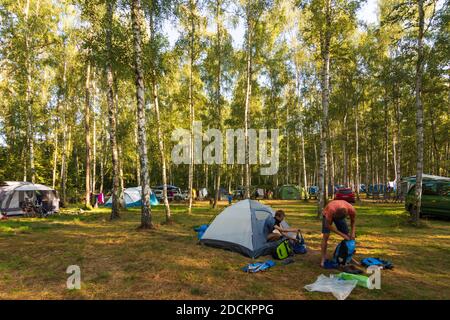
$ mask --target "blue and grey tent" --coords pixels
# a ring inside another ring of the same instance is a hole
[[[267,234],[265,234],[264,226],[267,219],[272,219],[275,214],[272,208],[254,200],[247,199],[238,202],[226,208],[218,215],[215,218],[206,230],[201,238],[200,243],[210,246],[237,252],[249,257],[254,258],[272,253],[278,242],[267,242]],[[283,220],[282,227],[288,227],[287,223]]]
[[[141,198],[142,187],[130,187],[132,188],[128,188],[124,189],[124,193],[123,197],[124,201],[124,204],[123,204],[125,208],[134,207],[139,207],[142,205]],[[160,204],[159,203],[154,193],[151,190],[150,199],[150,203],[152,206],[156,205]],[[112,205],[112,198],[111,196],[105,204],[106,207],[111,207]]]

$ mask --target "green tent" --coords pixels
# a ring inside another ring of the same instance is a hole
[[[301,195],[300,191],[298,187],[294,185],[284,185],[280,187],[278,191],[278,195],[279,199],[286,200],[299,200],[301,199]]]

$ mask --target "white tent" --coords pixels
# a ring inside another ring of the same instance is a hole
[[[141,197],[142,187],[132,187],[124,189],[124,196],[123,194],[124,202],[123,206],[127,208],[130,207],[139,207],[143,204],[141,202]],[[150,204],[153,205],[158,205],[159,203],[154,193],[151,190],[150,199]],[[112,195],[105,204],[106,207],[111,207],[112,205]]]
[[[275,213],[271,208],[257,201],[246,199],[228,207],[217,216],[206,230],[199,243],[238,252],[252,258],[272,253],[273,248],[279,243],[275,242],[267,242],[267,235],[264,230],[264,226],[267,219],[271,219]],[[284,220],[281,225],[283,227],[289,227]]]
[[[7,181],[0,184],[0,211],[8,215],[22,215],[26,213],[22,209],[24,203],[28,201],[35,204],[38,200],[42,200],[42,206],[50,213],[59,212],[59,198],[57,192],[51,188],[41,184],[35,184],[28,182],[23,182]]]
[[[200,200],[205,199],[208,195],[208,190],[205,188],[201,188],[199,191],[199,192],[198,196]]]

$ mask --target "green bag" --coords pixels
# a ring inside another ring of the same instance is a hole
[[[282,260],[287,258],[293,254],[293,250],[289,242],[289,240],[283,240],[275,249],[274,253],[272,255],[274,259]]]

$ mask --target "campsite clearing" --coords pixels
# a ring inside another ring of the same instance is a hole
[[[159,206],[153,209],[156,230],[136,231],[140,218],[139,209],[123,210],[121,220],[112,222],[108,220],[110,210],[106,208],[80,213],[78,208],[62,209],[62,214],[43,219],[35,218],[12,218],[0,221],[0,299],[334,299],[331,294],[308,292],[302,287],[315,281],[319,274],[327,275],[335,272],[319,268],[320,229],[321,223],[316,217],[316,203],[296,201],[264,201],[275,209],[286,210],[288,224],[302,229],[309,251],[306,255],[295,256],[296,262],[285,266],[280,263],[266,272],[254,274],[246,274],[240,269],[253,260],[239,254],[197,244],[197,239],[192,227],[209,222],[226,204],[221,201],[219,208],[212,210],[207,202],[196,202],[192,215],[187,215],[185,205],[172,205],[174,224],[164,225],[164,206]],[[365,203],[356,206],[358,211],[357,230],[357,259],[370,256],[383,258],[392,261],[395,266],[394,270],[382,271],[381,290],[354,289],[348,299],[450,299],[450,221],[427,218],[422,228],[413,228],[407,222],[409,217],[401,204]],[[66,290],[67,270],[68,265],[78,265],[81,269],[81,290]],[[336,236],[332,236],[329,253],[339,241]],[[254,261],[263,261],[272,257],[260,257]]]

